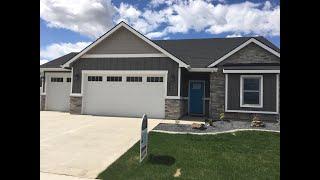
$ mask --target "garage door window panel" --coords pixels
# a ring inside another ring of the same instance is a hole
[[[122,82],[122,77],[120,76],[107,76],[107,82]]]
[[[126,81],[129,82],[142,82],[142,77],[140,77],[128,76],[127,78],[126,76]]]
[[[163,77],[147,77],[147,82],[163,82]]]
[[[88,81],[102,81],[102,76],[88,76]]]
[[[51,77],[51,82],[63,82],[63,78],[61,77]]]

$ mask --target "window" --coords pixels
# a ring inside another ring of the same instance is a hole
[[[61,77],[51,77],[51,82],[63,82],[63,78]]]
[[[102,81],[102,76],[88,76],[88,81]]]
[[[126,81],[129,82],[142,82],[142,77],[126,77]]]
[[[240,107],[257,107],[262,108],[263,104],[263,76],[261,75],[243,75],[241,76],[240,89]]]
[[[122,77],[120,76],[107,76],[107,81],[112,82],[122,82]]]
[[[163,77],[147,77],[147,82],[163,82]]]
[[[67,78],[67,82],[71,82],[71,78]]]

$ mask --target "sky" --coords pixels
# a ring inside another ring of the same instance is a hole
[[[226,38],[249,36],[263,36],[280,48],[280,5],[279,0],[271,0],[267,1],[255,0],[246,1],[240,0],[125,0],[127,1],[113,0],[40,0],[40,65],[70,52],[78,52],[102,35],[118,23],[124,21],[144,35],[151,39],[182,39],[205,38],[228,37]]]

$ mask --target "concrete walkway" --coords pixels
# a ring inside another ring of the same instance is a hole
[[[41,179],[60,179],[81,178],[96,178],[98,174],[104,170],[129,149],[140,139],[141,118],[108,117],[84,115],[72,115],[66,113],[47,111],[40,111],[40,171]],[[151,130],[160,123],[176,123],[173,120],[149,119],[148,130]],[[193,123],[188,121],[180,121],[181,124],[188,124]]]

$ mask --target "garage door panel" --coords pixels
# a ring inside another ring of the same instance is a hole
[[[109,82],[105,81],[106,77],[105,75],[102,82],[90,82],[86,81],[84,88],[84,114],[104,115],[115,116],[140,117],[145,113],[154,118],[164,118],[165,112],[164,108],[165,100],[165,88],[163,82],[146,82],[146,76],[143,77],[143,82],[127,82],[124,75],[121,82]]]
[[[69,99],[70,94],[71,82],[67,82],[67,78],[70,78],[70,73],[46,73],[46,110],[57,111],[69,111]],[[51,82],[51,78],[63,78],[63,82]]]

